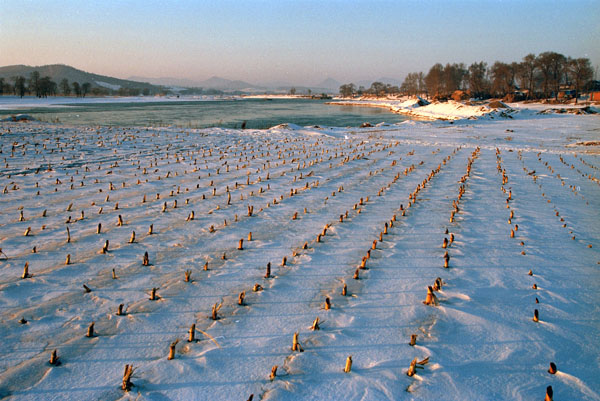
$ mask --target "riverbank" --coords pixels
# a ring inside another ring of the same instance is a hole
[[[396,100],[384,99],[341,99],[327,103],[333,105],[373,107],[384,108],[393,112],[409,116],[413,118],[428,120],[452,120],[490,118],[513,118],[519,115],[531,116],[537,114],[566,113],[579,113],[588,114],[600,112],[600,105],[586,105],[564,104],[552,105],[541,103],[504,103],[497,100],[477,102],[460,102],[452,100],[441,102],[429,102],[420,98],[408,98]]]

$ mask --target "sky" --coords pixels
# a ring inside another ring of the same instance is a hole
[[[519,61],[527,54],[554,51],[576,58],[587,56],[595,67],[600,65],[600,1],[544,0],[413,1],[301,0],[213,0],[209,1],[101,0],[0,0],[0,66],[19,64],[33,65],[66,64],[90,72],[122,78],[133,76],[155,77],[172,77],[202,80],[215,76],[257,83],[283,82],[310,86],[330,76],[341,82],[371,81],[383,77],[402,80],[408,72],[427,71],[435,63],[462,62],[467,65],[477,61]]]

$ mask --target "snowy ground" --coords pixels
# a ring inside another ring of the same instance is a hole
[[[246,400],[253,393],[255,400],[339,399],[542,400],[549,385],[554,389],[554,400],[600,400],[600,309],[595,292],[600,276],[600,167],[599,146],[583,146],[600,139],[600,119],[594,115],[523,115],[513,119],[445,122],[409,122],[363,129],[322,129],[279,126],[266,131],[213,129],[197,130],[72,127],[31,123],[1,124],[0,261],[0,398],[14,400],[192,400]],[[445,284],[436,294],[438,305],[423,305],[428,289],[439,276]],[[135,366],[130,392],[120,390],[126,363]],[[406,374],[413,358],[429,360],[410,377]],[[292,351],[292,338],[296,331],[303,352]],[[178,339],[173,360],[168,360],[169,345]],[[51,351],[57,350],[59,366],[49,364]],[[211,307],[221,303],[217,320],[211,319]],[[195,324],[195,341],[187,342],[191,324]],[[351,372],[343,372],[348,355],[352,357]],[[547,373],[551,361],[557,365],[558,374]],[[453,235],[454,240],[445,250],[441,243]],[[149,300],[152,288],[157,288],[157,300]],[[183,281],[186,269],[191,271],[191,282]],[[321,330],[310,330],[317,316]],[[271,265],[271,278],[264,278],[267,264]],[[273,365],[279,366],[272,381],[269,377]],[[85,336],[94,321],[94,337]],[[415,346],[409,345],[411,334],[417,334]],[[533,322],[534,309],[539,310],[539,322]],[[124,305],[122,317],[115,314],[120,304]],[[30,277],[22,278],[26,262]],[[147,251],[150,265],[141,263]],[[243,306],[237,303],[245,290]]]
[[[388,109],[394,112],[410,116],[417,119],[435,120],[489,119],[522,118],[535,118],[540,114],[554,114],[580,112],[585,105],[572,103],[568,104],[518,103],[499,103],[502,107],[490,107],[490,102],[476,102],[471,104],[451,100],[442,102],[435,101],[430,103],[424,99],[412,97],[406,97],[401,99],[353,99],[339,98],[329,103],[333,105],[359,105],[367,107],[379,107]],[[600,109],[595,105],[585,112],[599,113]]]

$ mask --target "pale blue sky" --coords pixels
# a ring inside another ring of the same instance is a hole
[[[589,57],[595,67],[600,64],[600,1],[451,1],[332,1],[250,0],[174,1],[134,0],[110,1],[0,0],[0,65],[21,64],[35,65],[63,63],[92,72],[125,78],[134,75],[153,77],[169,76],[201,80],[214,75],[260,83],[277,80],[300,84],[313,84],[329,76],[343,82],[386,77],[401,79],[410,71],[427,71],[434,63],[488,61],[519,61],[527,54],[552,50],[574,57]]]

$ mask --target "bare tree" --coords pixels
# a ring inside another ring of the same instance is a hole
[[[590,60],[587,58],[581,58],[573,59],[569,58],[567,61],[567,69],[570,77],[575,87],[575,101],[577,104],[580,89],[585,85],[585,83],[591,79],[593,75],[593,71]]]
[[[439,96],[443,89],[443,76],[444,68],[441,63],[437,63],[431,67],[428,73],[425,78],[425,82],[427,90],[429,96]]]
[[[59,85],[64,96],[68,96],[71,92],[71,90],[69,82],[67,78],[63,78],[65,79],[62,79]]]
[[[537,65],[542,74],[543,93],[547,99],[550,95],[550,90],[554,90],[555,99],[558,100],[558,94],[563,75],[564,70],[566,63],[566,59],[564,55],[554,52],[544,52],[539,55],[536,60],[537,61]]]
[[[350,84],[344,84],[340,86],[339,91],[342,97],[352,97],[353,95],[356,91],[355,85],[352,83],[348,83]]]
[[[32,71],[30,74],[29,83],[28,81],[29,92],[35,93],[36,98],[37,97],[41,97],[40,79],[40,75],[38,71]]]
[[[88,82],[86,82],[81,85],[81,93],[82,97],[85,97],[86,94],[89,93],[91,86],[92,85]]]
[[[523,88],[527,89],[527,99],[530,99],[533,94],[534,90],[535,81],[535,77],[537,69],[536,56],[533,54],[529,54],[524,57],[522,61],[518,66],[517,73],[520,85],[523,90]]]
[[[473,97],[478,98],[482,98],[486,95],[489,90],[489,83],[487,80],[487,63],[482,61],[478,63],[476,62],[470,65],[468,69],[468,85],[470,90]]]

